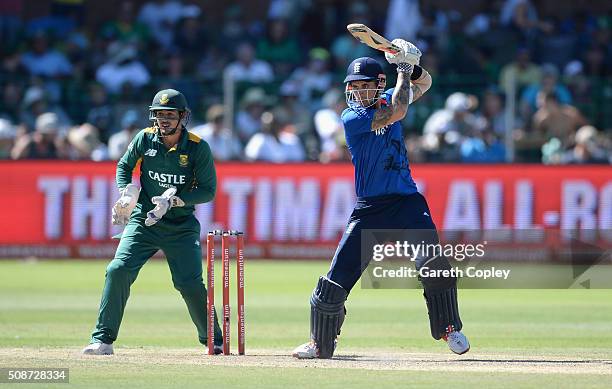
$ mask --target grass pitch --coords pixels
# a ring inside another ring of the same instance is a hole
[[[133,287],[114,355],[106,357],[84,357],[79,354],[95,323],[106,263],[101,261],[0,261],[0,367],[70,367],[70,384],[50,386],[138,388],[169,387],[324,387],[475,387],[559,387],[612,388],[612,290],[460,290],[460,304],[465,331],[473,349],[462,357],[451,354],[444,343],[433,341],[430,336],[424,301],[419,290],[362,290],[357,284],[347,303],[348,313],[335,359],[326,361],[297,361],[290,357],[291,349],[308,338],[309,296],[318,276],[326,271],[329,262],[261,261],[248,262],[246,268],[247,356],[209,357],[198,343],[195,331],[179,293],[173,289],[167,264],[163,260],[146,263]],[[232,352],[236,350],[236,316],[232,320]],[[42,384],[17,384],[18,388],[42,388]],[[0,389],[12,386],[0,383]]]

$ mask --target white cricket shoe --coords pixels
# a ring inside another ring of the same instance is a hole
[[[81,351],[85,355],[113,355],[114,353],[112,344],[108,344],[95,342],[90,344]]]
[[[311,340],[310,342],[301,345],[297,347],[293,350],[292,356],[299,359],[313,359],[318,358],[318,350],[314,341]]]
[[[447,343],[450,350],[455,353],[459,355],[466,353],[470,350],[470,345],[468,340],[466,336],[459,331],[450,331],[447,335],[443,337]]]

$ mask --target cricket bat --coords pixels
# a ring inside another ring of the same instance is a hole
[[[372,30],[364,24],[358,23],[348,24],[346,28],[353,36],[361,42],[374,49],[390,53],[390,54],[394,55],[401,51],[399,47],[392,43],[387,39]]]

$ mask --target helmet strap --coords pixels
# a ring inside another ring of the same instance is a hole
[[[154,122],[154,126],[156,129],[157,135],[162,138],[167,137],[174,135],[177,131],[178,129],[182,127],[183,119],[184,119],[185,111],[181,111],[183,112],[179,112],[179,119],[177,125],[169,132],[165,134],[163,134],[157,123],[157,119],[156,118]]]

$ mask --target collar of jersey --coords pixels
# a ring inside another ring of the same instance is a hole
[[[183,126],[179,140],[176,146],[173,147],[168,149],[169,153],[171,151],[183,150],[186,149],[187,144],[188,140],[188,133],[187,129]],[[156,131],[154,135],[153,141],[159,143],[163,146],[166,147]]]

